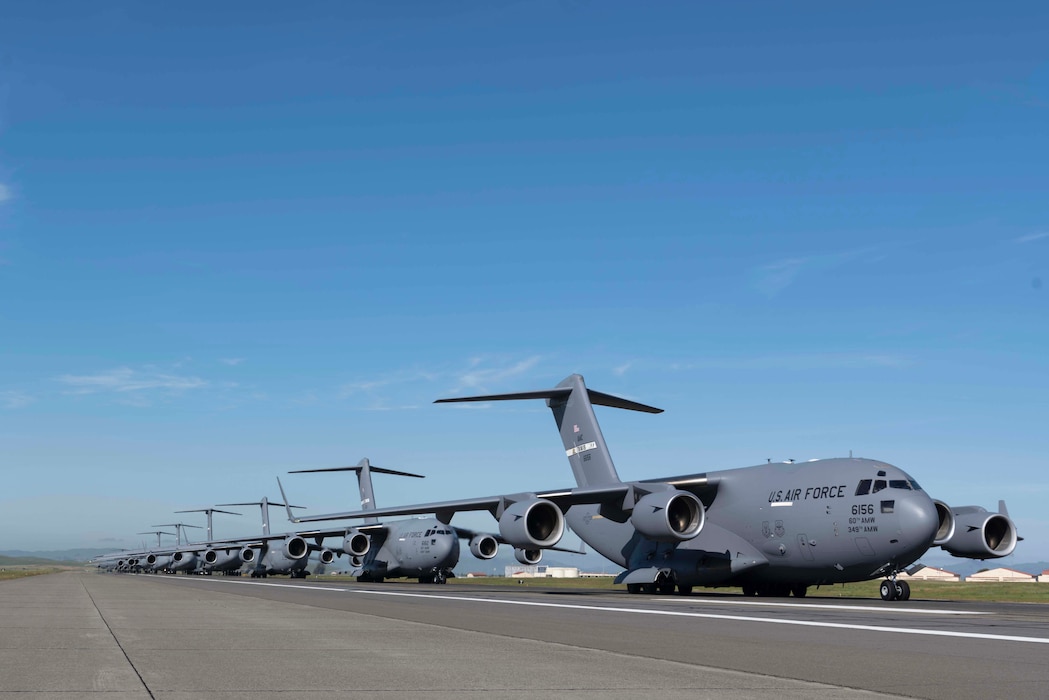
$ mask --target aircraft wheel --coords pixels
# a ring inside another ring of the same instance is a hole
[[[693,590],[693,586],[690,585],[678,584],[677,589],[678,594],[684,596],[692,595],[691,594]]]
[[[892,581],[887,580],[882,582],[879,589],[882,600],[887,601],[892,601],[896,599],[897,595],[896,587]]]
[[[752,597],[757,595],[757,588],[752,584],[744,584],[742,587],[742,592],[744,596],[748,597]]]
[[[794,597],[799,598],[804,598],[807,593],[807,586],[800,584],[792,586],[791,591]]]
[[[902,601],[910,600],[910,587],[908,581],[897,581],[895,585],[896,599]]]
[[[636,583],[627,584],[627,592],[630,594],[639,594],[641,591],[641,585]]]
[[[662,581],[656,585],[657,590],[659,594],[664,595],[668,595],[673,594],[675,589],[675,585],[672,581],[666,580],[668,581]]]

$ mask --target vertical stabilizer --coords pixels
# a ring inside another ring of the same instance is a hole
[[[376,509],[371,473],[378,473],[417,478],[425,478],[421,475],[373,466],[366,456],[356,466],[344,467],[298,470],[291,471],[288,473],[310,473],[348,471],[356,472],[359,488],[361,510],[372,510]],[[376,524],[379,520],[375,517],[368,517],[363,520],[364,524]],[[289,510],[289,520],[291,515]]]
[[[619,483],[619,478],[593,410],[593,404],[652,413],[662,413],[660,409],[588,389],[581,375],[573,374],[562,381],[554,389],[506,394],[440,399],[435,403],[533,399],[545,399],[552,411],[561,437],[563,445],[578,486],[588,487]]]

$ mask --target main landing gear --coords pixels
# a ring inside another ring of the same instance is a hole
[[[879,590],[882,600],[887,601],[895,601],[893,600],[905,601],[910,598],[910,587],[908,582],[897,580],[895,574],[891,578],[882,582]]]

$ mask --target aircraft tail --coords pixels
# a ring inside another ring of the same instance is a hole
[[[571,467],[578,486],[582,487],[614,484],[620,481],[593,410],[593,404],[651,413],[662,413],[660,409],[589,389],[585,385],[582,375],[574,374],[566,378],[553,389],[505,394],[440,399],[434,403],[469,402],[504,400],[545,399],[552,411]]]
[[[358,480],[361,505],[361,510],[374,510],[376,507],[371,476],[372,473],[379,473],[417,478],[426,478],[421,475],[372,466],[368,458],[363,458],[356,466],[300,470],[296,470],[288,473],[304,473],[350,471],[356,472]],[[364,524],[374,524],[378,522],[378,518],[370,517],[363,520]]]

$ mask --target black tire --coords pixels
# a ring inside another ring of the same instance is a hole
[[[797,584],[791,587],[791,591],[792,595],[796,598],[802,598],[806,597],[807,593],[807,586],[801,584]]]
[[[896,587],[892,581],[886,580],[881,583],[879,591],[883,601],[892,601],[896,599],[897,592]]]
[[[685,596],[691,595],[694,587],[690,585],[678,584],[677,589],[678,595]]]
[[[905,601],[909,600],[911,592],[909,584],[907,581],[896,581],[896,599],[900,601]]]
[[[627,592],[630,594],[639,594],[641,591],[641,585],[636,583],[627,584]]]
[[[752,584],[744,584],[742,587],[742,592],[743,596],[748,597],[753,597],[757,595],[757,588]]]

